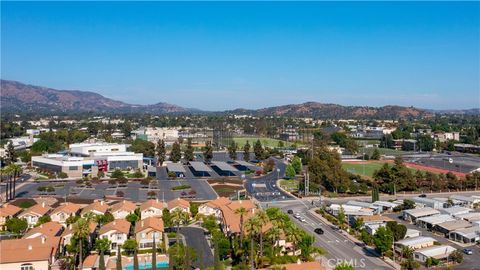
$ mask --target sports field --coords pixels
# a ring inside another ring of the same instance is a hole
[[[342,167],[350,173],[364,175],[369,177],[373,177],[374,172],[382,167],[385,162],[372,161],[369,161],[365,162],[344,162],[342,163]],[[409,170],[411,170],[413,174],[414,173],[418,170],[419,170],[423,172],[428,171],[419,167],[415,168],[410,167],[409,164],[406,164]],[[432,168],[431,170],[427,170],[434,173],[439,173]]]
[[[246,143],[248,141],[252,148],[254,143],[259,139],[263,146],[266,146],[271,148],[276,147],[278,147],[278,142],[279,144],[280,140],[264,137],[234,137],[233,139],[241,149]],[[286,147],[291,146],[294,144],[291,142],[282,141]]]

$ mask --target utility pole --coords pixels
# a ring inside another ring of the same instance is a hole
[[[308,169],[305,175],[305,185],[304,190],[305,196],[308,196],[309,194],[309,178]]]

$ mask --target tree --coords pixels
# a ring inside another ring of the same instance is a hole
[[[255,142],[254,147],[254,151],[256,161],[257,160],[261,160],[263,159],[264,151],[263,147],[259,139]]]
[[[376,232],[374,235],[373,241],[376,248],[382,255],[387,251],[390,250],[393,244],[393,237],[394,237],[391,231],[386,227],[380,227]]]
[[[16,162],[18,157],[13,145],[12,141],[11,140],[7,146],[6,153],[5,152],[6,156],[5,163],[8,165],[12,164]]]
[[[214,270],[223,270],[223,268],[220,262],[220,260],[218,248],[218,244],[215,240],[214,243]]]
[[[393,233],[394,239],[396,241],[398,241],[404,238],[406,234],[407,228],[405,225],[397,223],[396,221],[388,221],[386,225],[389,230]]]
[[[109,251],[111,245],[111,241],[107,238],[97,238],[95,242],[94,248],[98,251],[96,252],[102,253],[100,252],[105,252]]]
[[[135,270],[139,270],[139,264],[137,252],[137,249],[134,250],[133,263],[133,269]]]
[[[123,270],[122,263],[122,257],[120,247],[120,245],[117,245],[117,252],[116,256],[117,254],[116,266],[116,270]],[[153,269],[153,264],[152,267]]]
[[[135,239],[128,239],[126,240],[125,240],[122,246],[122,248],[130,254],[136,250],[137,248],[137,243]]]
[[[156,243],[155,234],[153,236],[153,240],[152,247],[153,245],[152,252],[152,256],[151,263],[152,261],[152,266],[151,270],[155,270],[157,269],[157,265],[156,261],[157,257],[156,253],[157,251],[157,247]]]
[[[104,251],[100,251],[99,264],[99,270],[106,270],[104,255]]]
[[[60,172],[57,174],[58,178],[63,179],[69,178],[68,177],[68,175],[64,172]]]
[[[78,245],[79,249],[78,256],[79,254],[79,269],[83,269],[83,243],[84,239],[88,237],[90,234],[90,225],[91,215],[86,215],[88,216],[78,219],[77,221],[73,226],[73,234],[79,241]]]
[[[250,147],[251,147],[248,140],[247,139],[246,143],[243,148],[243,157],[244,161],[248,162],[250,159]]]
[[[340,224],[341,225],[345,224],[346,220],[346,217],[345,212],[343,206],[340,206],[340,208],[337,215],[337,218]]]
[[[236,149],[237,151],[237,145],[233,139],[231,142],[231,143],[228,148],[229,156],[231,160],[236,160],[237,158],[237,154]]]
[[[384,135],[383,135],[380,141],[380,147],[383,148],[393,148],[394,144],[392,135],[390,134],[386,134]]]
[[[18,234],[25,232],[28,227],[28,224],[26,220],[24,219],[20,219],[16,217],[11,217],[13,218],[8,219],[5,224],[8,231],[13,233]]]
[[[380,158],[380,153],[378,149],[376,148],[375,147],[371,157],[372,160],[379,160]]]
[[[372,203],[378,201],[379,201],[379,190],[377,185],[375,185],[372,189]]]
[[[136,225],[134,224],[139,220],[139,216],[135,213],[131,213],[126,216],[126,220],[132,224],[132,225]]]
[[[177,140],[173,145],[172,148],[170,155],[170,161],[175,162],[179,162],[181,159],[181,152],[180,145]]]
[[[185,160],[189,161],[193,161],[194,159],[194,149],[192,145],[192,139],[190,138],[188,138],[187,143],[187,147],[184,153],[184,156]]]
[[[124,173],[121,170],[117,169],[113,172],[112,171],[111,177],[117,179],[123,178],[124,177]]]
[[[291,164],[292,165],[294,169],[296,174],[299,174],[302,170],[302,164],[301,160],[298,156],[294,156],[296,157],[293,157]]]
[[[140,139],[137,139],[133,141],[129,148],[129,152],[130,151],[138,153],[144,153],[142,154],[146,157],[154,157],[155,155],[155,147],[154,143]]]
[[[165,161],[166,157],[166,149],[164,140],[160,139],[161,140],[158,140],[156,148],[156,154],[159,167],[160,166],[162,166],[164,161]]]
[[[37,222],[35,226],[36,227],[37,227],[43,224],[51,221],[51,217],[49,215],[45,215],[41,217],[40,217]]]
[[[167,208],[164,208],[162,214],[162,219],[165,227],[171,227],[172,225],[172,219],[171,214]]]
[[[345,262],[343,263],[337,264],[334,269],[335,270],[355,270],[355,269],[352,265]]]
[[[213,148],[211,144],[211,141],[207,141],[205,147],[204,146],[203,156],[206,163],[210,163],[213,157]]]
[[[235,210],[235,214],[240,215],[240,242],[243,243],[243,238],[244,234],[243,229],[244,221],[244,217],[248,211],[243,207],[241,207]]]
[[[294,178],[296,174],[294,167],[291,164],[287,165],[287,166],[285,170],[285,176],[290,179]]]
[[[454,251],[449,255],[455,263],[461,264],[462,263],[464,259],[463,254],[461,251],[457,250]]]

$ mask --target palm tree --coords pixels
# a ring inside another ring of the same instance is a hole
[[[139,270],[139,264],[138,260],[137,249],[135,249],[134,252],[133,264],[134,270]]]
[[[240,215],[240,240],[242,246],[243,244],[243,230],[244,216],[248,211],[243,207],[241,207],[235,210],[235,214],[236,214]]]
[[[177,231],[176,238],[176,243],[179,243],[179,235],[178,237],[179,228],[180,224],[184,224],[187,222],[188,218],[188,213],[187,213],[179,208],[176,208],[171,214],[171,218],[173,222],[176,226]]]
[[[256,215],[258,218],[260,226],[261,226],[259,232],[260,250],[260,258],[264,257],[263,256],[263,229],[264,225],[268,223],[269,221],[268,215],[262,210],[259,210],[256,214]]]
[[[278,237],[279,238],[282,231],[282,226],[279,221],[275,220],[273,221],[272,222],[272,226],[269,230],[267,234],[267,236],[272,242],[272,257],[274,256],[273,252],[275,252],[275,245],[277,241]]]
[[[6,184],[5,195],[5,201],[8,201],[9,199],[9,182],[10,168],[11,167],[7,166],[0,169],[0,176],[3,181],[4,176],[7,176],[7,179],[5,179]]]
[[[151,270],[156,270],[157,265],[156,262],[156,250],[157,248],[155,240],[155,232],[153,235],[153,241],[152,245],[153,243],[152,252],[152,266]],[[170,267],[170,264],[169,265]]]
[[[254,245],[254,239],[257,233],[258,234],[260,230],[261,232],[261,226],[259,218],[257,216],[253,216],[247,220],[245,225],[250,238],[250,266],[251,270],[255,270],[255,264]]]
[[[79,243],[79,269],[83,269],[83,239],[88,237],[90,234],[90,229],[91,215],[86,215],[85,217],[81,218],[80,218],[74,223],[73,228],[73,235],[78,239]]]
[[[117,245],[117,255],[116,266],[116,270],[123,270],[122,263],[122,257],[121,252],[120,245]]]
[[[16,180],[18,176],[22,173],[22,167],[18,165],[12,163],[12,164],[8,166],[11,167],[12,177],[13,175],[13,194],[11,194],[13,200],[15,198],[16,188]]]
[[[301,240],[302,236],[302,232],[293,224],[291,224],[285,228],[286,236],[288,241],[292,242],[294,252],[296,251],[296,247],[298,243]]]
[[[99,264],[99,270],[106,270],[104,256],[104,252],[103,249],[100,253]]]

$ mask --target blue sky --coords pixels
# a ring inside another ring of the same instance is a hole
[[[108,97],[131,103],[150,104],[162,101],[189,107],[211,110],[239,108],[257,108],[310,101],[327,102],[349,105],[369,105],[376,106],[392,104],[438,109],[480,107],[480,2],[474,2],[263,2],[176,2],[7,2],[1,1],[1,78],[60,89],[93,90]]]

